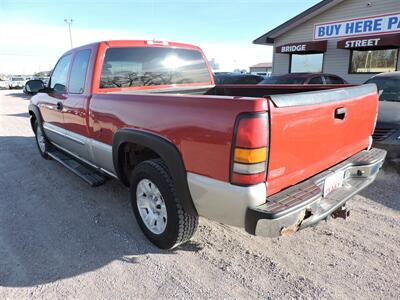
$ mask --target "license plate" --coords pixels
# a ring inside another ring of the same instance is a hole
[[[330,193],[335,190],[341,187],[342,187],[343,183],[344,175],[344,171],[338,171],[340,172],[336,172],[325,179],[323,194],[323,197],[325,197]]]

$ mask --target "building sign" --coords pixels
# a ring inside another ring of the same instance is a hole
[[[283,46],[281,47],[281,51],[282,53],[286,53],[299,52],[306,51],[306,44],[302,44],[298,45],[291,45]]]
[[[345,47],[343,48],[348,48],[367,47],[371,47],[378,46],[378,44],[380,40],[380,38],[377,38],[373,39],[366,39],[354,40],[350,40],[345,42]]]
[[[309,53],[321,53],[326,51],[326,47],[327,45],[326,41],[311,41],[309,42],[304,42],[287,44],[279,46],[276,47],[276,52],[279,53],[304,53],[302,54]]]
[[[374,49],[396,47],[400,47],[400,34],[392,34],[388,35],[374,36],[369,36],[354,38],[350,38],[338,41],[337,48],[344,49]]]
[[[364,18],[344,20],[333,22],[316,24],[314,25],[313,40],[323,40],[344,37],[359,36],[375,34],[379,33],[379,34],[400,32],[400,13],[393,13],[385,15],[373,16]]]

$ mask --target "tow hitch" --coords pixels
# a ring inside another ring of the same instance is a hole
[[[332,217],[335,218],[341,218],[345,219],[350,216],[350,210],[349,210],[344,206],[341,207],[332,213]]]

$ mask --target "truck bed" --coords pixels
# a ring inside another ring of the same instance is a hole
[[[90,106],[94,130],[98,127],[102,127],[101,131],[94,131],[93,135],[103,142],[110,144],[116,128],[129,127],[152,132],[164,137],[174,143],[181,152],[187,171],[224,181],[229,181],[230,157],[234,123],[238,115],[244,112],[253,112],[270,111],[270,139],[267,184],[270,195],[308,178],[338,163],[364,149],[368,148],[377,108],[376,89],[374,85],[340,88],[334,86],[218,86],[208,89],[205,95],[178,94],[176,89],[167,94],[125,91],[94,95]],[[229,95],[209,95],[222,91],[243,94],[264,94],[264,97],[240,97]],[[343,120],[333,118],[337,108],[345,108],[347,116]],[[96,126],[95,122],[101,122],[101,126]],[[281,94],[288,91],[292,93]]]
[[[354,85],[339,85],[239,85],[235,84],[233,85],[213,85],[189,87],[159,88],[161,89],[148,89],[128,90],[113,92],[111,93],[126,94],[173,94],[198,95],[232,96],[253,97],[263,97],[268,95],[297,93],[311,91],[336,89],[339,88],[350,87]]]

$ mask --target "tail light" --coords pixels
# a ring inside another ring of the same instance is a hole
[[[252,185],[266,181],[267,161],[268,157],[269,131],[268,113],[260,113],[258,114],[248,114],[240,115],[236,121],[235,132],[232,148],[231,167],[231,173],[230,180],[232,184],[243,185]]]

